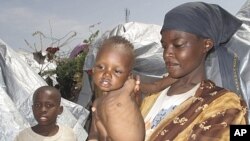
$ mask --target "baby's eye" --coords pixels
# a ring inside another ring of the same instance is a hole
[[[99,70],[102,70],[104,68],[103,65],[96,65],[95,68]]]
[[[115,70],[115,73],[117,74],[121,74],[124,73],[120,70]]]

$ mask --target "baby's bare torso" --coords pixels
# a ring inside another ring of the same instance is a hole
[[[108,135],[107,135],[110,140],[117,141],[142,141],[144,140],[145,132],[145,127],[143,118],[134,97],[130,94],[127,93],[130,91],[122,90],[118,90],[120,91],[113,92],[102,96],[97,99],[95,105],[96,105],[97,115],[100,120],[104,126],[106,130]]]

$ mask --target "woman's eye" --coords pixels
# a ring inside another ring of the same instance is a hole
[[[174,45],[176,48],[183,47],[184,44],[174,44]]]
[[[175,42],[174,41],[173,46],[177,48],[182,47],[184,47],[187,42],[183,40],[180,40]]]

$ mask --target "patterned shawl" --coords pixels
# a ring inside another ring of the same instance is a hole
[[[207,80],[202,82],[200,86],[196,92],[195,96],[190,98],[177,107],[168,115],[164,118],[156,128],[156,130],[145,140],[152,141],[175,140],[179,141],[188,140],[229,140],[229,124],[246,124],[247,119],[246,116],[246,105],[236,94],[229,91],[225,89],[215,86],[215,84],[209,80]],[[141,108],[142,113],[145,117],[159,94],[155,94],[148,97],[144,98]]]

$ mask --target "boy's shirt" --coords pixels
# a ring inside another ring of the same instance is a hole
[[[14,141],[77,141],[76,136],[73,131],[72,128],[67,127],[62,125],[58,125],[59,127],[59,129],[57,133],[53,136],[43,136],[36,133],[30,128],[27,128],[21,131],[16,137]]]

